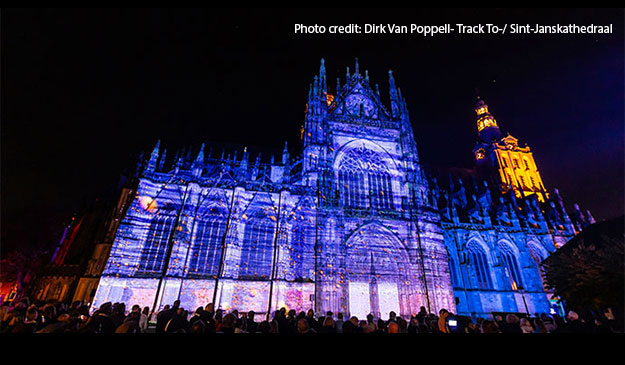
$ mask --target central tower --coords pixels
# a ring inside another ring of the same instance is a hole
[[[338,77],[334,90],[328,89],[324,59],[310,87],[303,132],[303,155],[302,168],[304,184],[318,188],[318,223],[316,289],[316,310],[348,313],[364,318],[373,307],[379,310],[383,317],[391,311],[408,315],[417,312],[420,305],[432,309],[454,308],[445,248],[433,197],[419,163],[416,144],[406,104],[396,83],[392,71],[388,72],[390,109],[383,104],[378,84],[372,87],[368,72],[361,73],[357,58],[353,74],[347,67],[344,83]]]

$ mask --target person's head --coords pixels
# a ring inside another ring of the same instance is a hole
[[[99,311],[104,314],[110,314],[112,310],[112,304],[111,302],[107,302],[105,303],[104,303],[100,306]]]
[[[227,328],[233,328],[236,320],[235,316],[231,313],[230,313],[223,317],[223,326]]]
[[[55,319],[57,316],[57,312],[56,307],[52,305],[49,305],[44,307],[43,314],[47,319]]]
[[[484,333],[499,333],[499,330],[495,322],[488,320],[484,320],[482,323],[481,328],[481,332]]]
[[[383,330],[385,329],[385,323],[383,319],[382,321],[381,317],[379,320],[378,318],[377,325],[378,329]]]
[[[136,304],[132,306],[131,311],[132,312],[141,312],[141,307],[138,305]]]
[[[423,306],[421,306],[420,309],[420,313],[427,313],[426,308]]]
[[[521,318],[520,321],[520,325],[523,326],[531,326],[531,323],[525,318]]]
[[[38,316],[38,312],[36,308],[34,307],[30,307],[26,312],[26,320],[31,321],[35,321]]]
[[[189,330],[190,333],[197,333],[197,334],[206,332],[205,331],[205,325],[203,321],[201,320],[196,320],[192,325]]]
[[[501,315],[496,315],[495,318],[495,320],[499,322],[499,321],[503,321],[503,319]]]
[[[314,313],[313,309],[309,309],[307,312],[307,316],[310,317],[314,317]]]
[[[579,314],[574,311],[569,311],[566,317],[568,321],[575,321],[579,320]]]
[[[209,312],[213,313],[214,311],[214,304],[212,303],[208,303],[205,307],[205,311],[208,312]]]
[[[288,315],[289,318],[295,318],[295,317],[297,313],[294,309],[290,309],[292,310],[289,310]]]
[[[396,313],[394,311],[390,311],[389,314],[389,318],[390,320],[394,320],[396,317]]]
[[[281,307],[280,310],[280,312],[282,316],[286,316],[287,312],[286,308],[285,307]]]
[[[334,328],[335,324],[335,322],[331,316],[327,316],[324,321],[323,324],[324,327],[330,327]]]
[[[204,308],[200,306],[201,307],[196,308],[196,309],[195,313],[199,315],[202,313],[203,313],[204,309]]]
[[[440,309],[439,313],[439,317],[442,318],[448,317],[449,313],[447,310],[443,308],[444,309]]]
[[[342,321],[343,319],[343,315],[340,311],[337,315],[337,319]]]
[[[173,307],[174,308],[178,308],[180,305],[180,300],[176,300],[175,302],[174,300]]]
[[[333,312],[331,311],[327,311],[326,313],[326,317],[333,317]]]
[[[248,317],[250,321],[253,321],[255,316],[255,312],[251,310],[251,311],[248,312]]]
[[[128,315],[124,321],[125,322],[134,320],[137,321],[140,319],[140,313],[135,311],[133,311]]]
[[[239,318],[239,313],[237,309],[236,309],[232,311],[233,316],[234,314],[235,319],[238,318]]]
[[[390,322],[388,326],[388,333],[399,333],[399,328],[398,324],[394,322]]]
[[[366,316],[367,320],[367,322],[372,323],[373,323],[373,319],[374,319],[373,315],[371,313]]]
[[[309,326],[308,321],[304,319],[300,319],[297,323],[297,329],[298,333],[307,333],[309,330]]]
[[[183,308],[181,307],[176,307],[176,314],[180,316],[184,316],[184,312],[185,312]]]
[[[356,316],[352,316],[349,321],[355,326],[358,326],[359,321],[357,317]]]
[[[519,317],[513,314],[510,314],[506,315],[506,322],[510,324],[514,324],[519,323]]]
[[[407,322],[401,317],[397,317],[397,323],[399,327],[400,332],[405,332],[405,331],[407,328]]]

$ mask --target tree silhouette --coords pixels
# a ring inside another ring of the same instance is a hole
[[[588,227],[549,257],[541,264],[545,270],[546,287],[554,290],[555,294],[564,299],[570,308],[591,308],[596,309],[609,307],[624,308],[624,283],[625,271],[624,240],[625,236],[623,216],[609,221],[594,224]]]

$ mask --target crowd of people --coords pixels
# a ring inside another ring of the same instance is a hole
[[[540,333],[613,333],[622,331],[614,322],[603,319],[583,319],[575,312],[570,310],[564,319],[558,315],[537,314],[533,317],[520,317],[514,314],[508,314],[491,319],[477,318],[474,322],[471,317],[455,315],[444,309],[439,310],[438,316],[427,312],[424,307],[408,320],[390,311],[388,319],[376,319],[371,313],[363,320],[353,316],[344,318],[342,313],[329,312],[317,317],[312,309],[306,313],[282,308],[273,313],[272,318],[259,320],[253,311],[241,312],[234,310],[228,312],[214,308],[213,304],[197,308],[192,314],[180,306],[179,300],[157,313],[150,313],[150,308],[134,305],[128,310],[124,303],[104,303],[90,315],[89,307],[81,302],[75,302],[69,305],[64,303],[32,303],[26,298],[14,303],[5,302],[0,309],[0,333],[7,333],[209,333],[287,333],[292,334],[315,333]]]

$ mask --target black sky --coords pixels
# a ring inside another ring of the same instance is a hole
[[[558,187],[569,209],[576,202],[602,220],[624,214],[624,63],[623,10],[514,10],[510,9],[420,10],[228,10],[218,9],[152,10],[9,10],[2,11],[2,97],[1,154],[2,249],[19,245],[56,244],[62,232],[62,225],[80,205],[106,193],[117,184],[121,172],[134,166],[141,151],[149,152],[159,138],[169,151],[191,145],[196,152],[202,142],[211,141],[281,149],[285,140],[296,154],[309,84],[324,57],[331,90],[338,75],[344,83],[345,67],[353,69],[355,56],[359,58],[361,71],[368,69],[372,84],[379,83],[384,100],[388,101],[388,69],[392,69],[409,107],[422,162],[432,165],[471,167],[476,133],[473,110],[476,86],[504,132],[508,132],[531,146],[547,189]],[[374,23],[467,24],[490,23],[613,25],[613,35],[444,35],[426,38],[418,35],[293,35],[294,23],[333,25]]]

